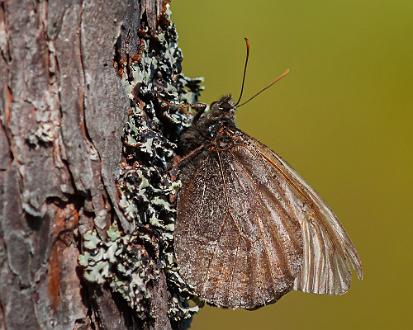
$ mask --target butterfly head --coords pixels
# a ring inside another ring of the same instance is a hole
[[[212,141],[222,129],[229,128],[235,128],[235,113],[236,107],[235,103],[229,95],[221,97],[218,101],[212,103],[209,108],[205,106],[199,109],[193,119],[192,125],[181,134],[179,146],[182,154],[184,154],[200,146],[208,141]]]
[[[230,95],[227,95],[220,98],[219,100],[212,103],[207,111],[203,112],[203,114],[198,118],[200,119],[195,121],[195,126],[198,131],[204,136],[210,138],[214,138],[219,130],[223,127],[235,127],[235,112],[236,108],[235,104]]]
[[[232,121],[234,120],[235,112],[236,108],[235,103],[230,95],[227,95],[222,97],[217,101],[213,102],[210,106],[210,110],[208,114],[208,115],[211,119],[215,118],[219,120],[225,121],[227,120]]]

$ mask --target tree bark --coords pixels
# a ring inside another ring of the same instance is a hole
[[[197,307],[189,307],[191,292],[179,277],[172,250],[173,226],[175,218],[173,196],[179,184],[170,179],[169,168],[174,156],[179,133],[191,122],[181,105],[197,102],[201,81],[187,78],[181,74],[182,54],[177,46],[175,29],[170,20],[168,0],[149,0],[112,2],[101,0],[4,1],[0,3],[0,329],[161,329],[186,328]]]

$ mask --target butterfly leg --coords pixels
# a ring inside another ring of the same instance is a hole
[[[194,157],[204,148],[204,144],[203,144],[199,146],[198,147],[187,154],[183,156],[178,156],[180,155],[175,156],[172,161],[171,172],[176,174],[177,175],[179,171],[179,167],[185,162],[189,161],[190,160]]]

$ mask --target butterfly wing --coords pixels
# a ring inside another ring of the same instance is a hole
[[[294,207],[287,198],[280,186],[288,186],[287,181],[275,168],[265,161],[257,159],[258,154],[250,152],[250,147],[245,143],[226,150],[212,151],[204,150],[181,168],[181,178],[183,185],[178,197],[177,214],[174,248],[181,275],[200,298],[211,304],[223,307],[252,309],[275,301],[292,289],[303,262],[303,249],[301,229]]]
[[[250,137],[246,137],[246,143],[241,153],[245,159],[258,158],[274,169],[278,176],[282,176],[287,184],[279,186],[285,193],[286,198],[294,210],[295,216],[301,224],[304,249],[304,260],[302,268],[294,283],[294,289],[305,292],[323,294],[343,294],[348,290],[351,282],[352,269],[354,269],[359,279],[362,279],[362,268],[360,259],[354,246],[336,217],[311,187],[309,187],[299,175],[279,156],[264,145]],[[255,165],[250,163],[247,170],[251,171]]]

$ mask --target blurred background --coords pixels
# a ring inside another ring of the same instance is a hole
[[[177,26],[184,55],[183,69],[186,75],[205,77],[205,89],[201,101],[209,103],[226,93],[238,96],[245,53],[243,37],[248,36],[251,43],[251,55],[244,99],[250,96],[287,68],[291,69],[290,74],[275,86],[238,111],[237,120],[239,127],[270,147],[284,157],[328,203],[338,216],[359,251],[364,265],[365,277],[363,281],[354,280],[351,290],[343,296],[320,296],[294,292],[287,294],[277,303],[252,312],[205,307],[194,319],[191,329],[413,329],[412,305],[413,231],[413,140],[412,135],[413,113],[413,0],[314,0],[310,1],[248,0],[181,0],[172,2],[173,18]]]

